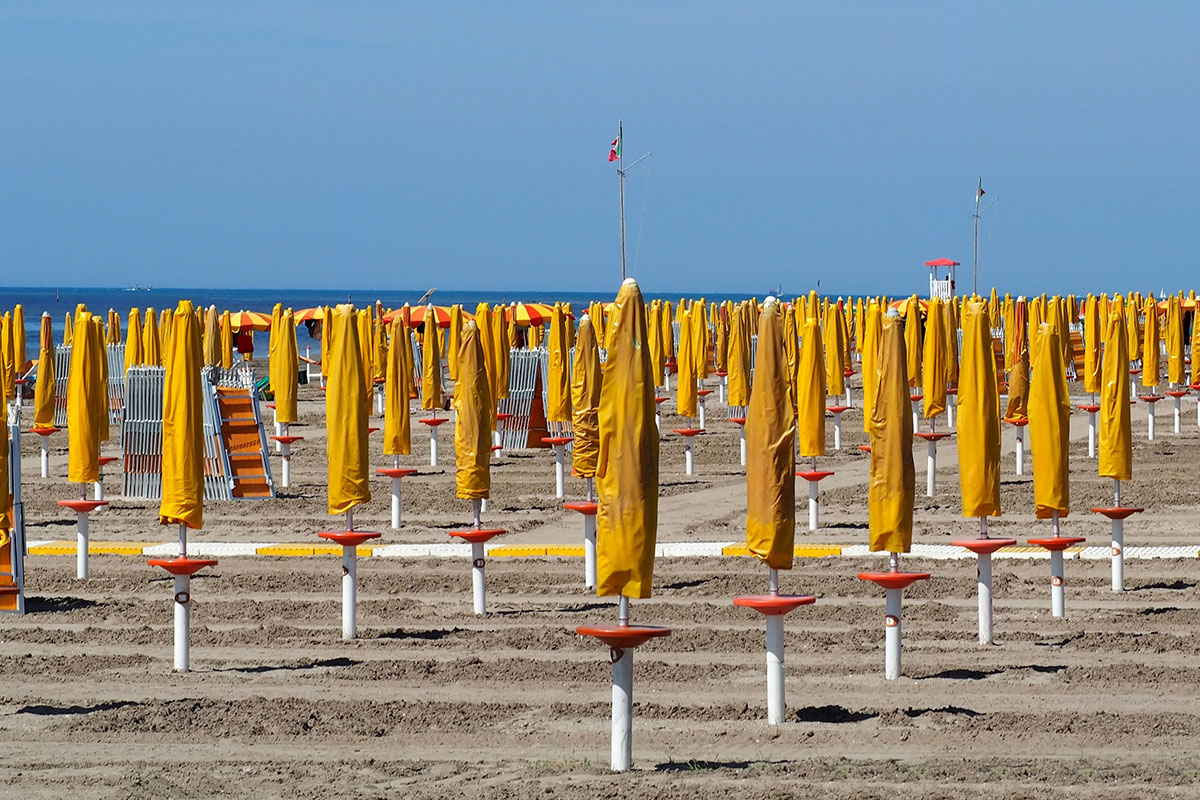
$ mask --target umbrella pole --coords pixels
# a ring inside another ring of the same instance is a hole
[[[931,436],[927,442],[927,497],[935,497],[935,492],[937,461],[937,453],[936,438]],[[936,433],[936,416],[930,418],[930,433]]]
[[[1024,474],[1024,449],[1023,428],[1019,426],[1016,429],[1016,439],[1015,443],[1016,457],[1016,475],[1021,476]]]
[[[1112,591],[1121,593],[1124,589],[1123,540],[1123,519],[1118,515],[1113,515],[1111,522],[1111,555],[1112,577]],[[1114,508],[1121,508],[1120,491],[1120,480],[1114,478]]]
[[[766,650],[768,723],[772,725],[783,724],[785,711],[785,674],[783,614],[766,614]],[[774,568],[769,568],[769,594],[776,598],[779,594],[778,571]]]
[[[1063,551],[1055,549],[1051,553],[1052,616],[1059,618],[1065,617],[1064,563]],[[1059,512],[1054,510],[1052,519],[1053,535],[1057,539],[1060,535],[1060,525]]]
[[[993,626],[993,598],[991,553],[985,552],[979,552],[977,557],[978,563],[978,575],[977,579],[978,591],[979,638],[981,645],[990,645],[994,643]],[[980,516],[980,538],[987,539],[988,535],[987,516]]]
[[[585,588],[595,588],[597,584],[597,543],[596,539],[597,527],[597,522],[595,514],[584,514],[585,558]],[[585,480],[586,490],[586,500],[593,503],[595,499],[594,486],[594,479],[590,477]]]
[[[902,591],[898,588],[886,588],[885,593],[885,679],[894,680],[900,677],[901,671],[901,628]],[[890,572],[899,572],[899,554],[892,551],[889,555]]]
[[[174,582],[174,670],[180,672],[190,672],[190,574],[175,574]],[[187,525],[179,524],[179,559],[187,559]]]
[[[479,615],[486,614],[485,561],[485,553],[484,542],[471,542],[472,558],[472,579],[474,612]],[[482,500],[478,499],[473,499],[473,528],[477,530],[481,529]]]
[[[614,771],[627,771],[631,768],[632,748],[632,708],[633,686],[633,648],[614,648],[612,650],[613,675],[612,680],[612,727],[610,767]],[[629,625],[629,599],[621,594],[618,606],[618,623],[622,628]]]

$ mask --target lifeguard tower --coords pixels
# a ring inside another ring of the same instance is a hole
[[[929,299],[940,298],[946,302],[954,296],[955,288],[955,269],[961,263],[945,258],[939,258],[925,262],[925,266],[930,269],[930,284]]]

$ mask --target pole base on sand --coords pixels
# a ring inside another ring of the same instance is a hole
[[[834,471],[822,471],[816,470],[804,471],[796,471],[796,476],[802,478],[808,482],[809,531],[814,531],[819,528],[820,520],[819,507],[819,489],[818,485],[821,480],[834,474]]]
[[[1009,538],[980,538],[952,541],[951,545],[962,547],[977,554],[977,584],[979,628],[979,642],[983,645],[994,645],[993,620],[992,555],[999,549],[1017,544],[1017,540]]]
[[[628,771],[631,767],[632,751],[633,660],[634,649],[652,638],[668,636],[672,633],[669,628],[653,626],[608,625],[604,626],[580,626],[575,629],[578,635],[595,637],[610,648],[613,668],[612,689],[612,730],[610,770],[615,771]]]
[[[767,638],[766,645],[768,725],[783,724],[786,709],[785,694],[785,666],[783,632],[783,616],[801,606],[815,603],[815,596],[786,596],[775,594],[736,597],[732,600],[736,606],[753,609],[766,617]]]
[[[348,640],[356,638],[357,632],[357,620],[356,616],[357,606],[357,548],[366,542],[380,537],[380,533],[348,530],[319,532],[318,536],[342,546],[343,575],[342,584],[342,638]]]
[[[486,614],[485,563],[485,543],[495,537],[507,533],[502,529],[485,529],[474,528],[470,529],[450,532],[449,535],[471,544],[472,550],[472,569],[473,601],[474,613],[481,615]]]
[[[684,429],[674,429],[673,432],[683,437],[685,442],[685,475],[690,476],[694,474],[693,440],[695,436],[705,433],[704,428],[688,428]]]
[[[901,673],[901,634],[902,630],[901,599],[902,590],[917,581],[930,579],[931,573],[910,573],[895,571],[886,572],[865,572],[857,574],[859,579],[874,582],[885,590],[885,678],[889,680],[897,679]]]
[[[401,479],[417,474],[417,469],[394,467],[376,468],[376,473],[391,480],[391,528],[398,529],[402,526],[401,510],[402,512]]]
[[[149,559],[148,565],[164,568],[174,576],[174,658],[173,663],[175,672],[190,672],[190,577],[202,568],[218,565],[215,559],[196,559],[185,557],[178,557],[170,559]]]
[[[430,466],[438,466],[438,448],[437,427],[449,421],[448,418],[431,417],[433,418],[422,418],[417,421],[428,426],[430,434]]]
[[[1143,512],[1144,508],[1126,507],[1094,507],[1090,509],[1093,513],[1098,513],[1111,520],[1111,548],[1112,588],[1113,592],[1124,592],[1124,541],[1123,530],[1124,520],[1133,514]]]
[[[541,438],[541,442],[548,445],[553,449],[555,456],[555,492],[556,499],[563,499],[565,495],[565,446],[574,440],[572,436],[549,436]]]
[[[592,500],[564,503],[564,509],[578,511],[584,518],[585,580],[585,588],[595,588],[597,583],[596,550],[596,515],[598,511],[598,504]]]
[[[1042,547],[1050,551],[1051,557],[1051,576],[1052,616],[1059,618],[1065,617],[1065,594],[1064,561],[1063,552],[1069,547],[1086,541],[1085,537],[1065,537],[1060,536],[1048,538],[1031,538],[1027,540],[1030,545]]]

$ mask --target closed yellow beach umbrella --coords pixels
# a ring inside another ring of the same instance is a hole
[[[1161,367],[1160,360],[1160,346],[1159,319],[1157,305],[1152,295],[1146,299],[1143,309],[1145,318],[1142,342],[1142,383],[1144,387],[1154,387],[1158,384]]]
[[[826,386],[826,395],[836,397],[843,395],[845,390],[845,382],[843,360],[844,343],[843,336],[844,330],[839,320],[841,315],[837,306],[831,304],[825,311],[822,335],[824,347],[824,362]]]
[[[940,298],[936,297],[930,300],[927,312],[922,363],[922,388],[925,419],[933,419],[947,410],[947,388],[949,380],[946,348],[948,339],[947,306]]]
[[[226,310],[221,314],[220,343],[220,365],[225,369],[231,369],[233,361],[233,335],[230,311]]]
[[[678,313],[678,318],[680,325],[678,354],[676,359],[677,365],[677,412],[680,416],[691,418],[698,417],[698,399],[693,348],[696,340],[691,331],[693,313],[681,304]]]
[[[114,309],[110,308],[107,315],[106,340],[106,344],[121,344],[120,316]]]
[[[662,328],[661,324],[662,310],[662,305],[660,301],[656,300],[650,304],[648,311],[648,345],[650,352],[651,367],[654,378],[654,384],[656,388],[664,385],[664,357]],[[595,322],[596,318],[589,314],[589,319],[593,321],[593,335],[599,340],[602,335]]]
[[[54,428],[55,397],[55,351],[52,332],[52,319],[48,312],[44,312],[41,318],[38,370],[35,388],[34,428]]]
[[[278,365],[277,352],[280,340],[279,333],[283,310],[281,303],[275,303],[272,309],[269,332],[268,349],[268,375],[270,388],[274,393],[276,382],[276,370]]]
[[[373,332],[370,309],[356,310],[355,318],[358,329],[358,335],[359,355],[363,365],[363,378],[369,404],[373,390],[374,363]],[[436,322],[426,326],[431,327],[436,332]],[[434,318],[431,313],[428,319]]]
[[[690,315],[692,319],[693,349],[692,353],[695,366],[695,376],[698,381],[702,381],[708,377],[708,357],[709,331],[706,316],[706,304],[702,298],[701,301],[692,304]]]
[[[747,549],[773,569],[790,569],[793,563],[795,528],[795,483],[794,440],[796,429],[789,396],[789,381],[783,339],[783,323],[778,302],[769,299],[764,305],[759,319],[755,372],[756,391],[752,393],[745,423],[747,507]]]
[[[179,301],[172,321],[171,348],[166,352],[163,406],[163,437],[162,496],[159,513],[160,524],[178,524],[194,530],[202,528],[204,489],[204,440],[202,404],[203,390],[201,374],[202,350],[199,326],[191,301]]]
[[[105,333],[104,322],[99,316],[92,316],[92,334],[94,341],[93,357],[97,363],[96,368],[100,376],[101,389],[94,398],[95,404],[94,414],[100,442],[104,442],[110,440],[110,423],[108,385],[109,381],[107,348],[105,342]]]
[[[496,406],[501,399],[509,398],[510,367],[511,363],[510,326],[503,306],[499,306],[492,311],[491,326],[492,334],[490,346],[495,355],[495,380],[492,386],[494,394],[493,399]]]
[[[442,408],[442,382],[441,361],[435,324],[430,313],[427,317],[422,340],[422,362],[421,405],[423,409],[432,410]]]
[[[158,317],[154,308],[147,308],[142,337],[142,350],[145,365],[154,367],[163,366],[163,360],[158,325]]]
[[[215,306],[210,305],[205,313],[205,322],[202,333],[203,337],[202,343],[203,361],[206,366],[220,366],[220,321]],[[274,337],[274,329],[271,336]]]
[[[292,424],[298,422],[298,406],[297,402],[299,361],[294,316],[291,309],[286,309],[281,314],[278,331],[273,328],[272,334],[276,344],[276,349],[272,359],[276,362],[271,374],[271,381],[276,404],[274,420],[282,424]]]
[[[70,312],[65,312],[64,336],[63,341],[64,345],[69,345],[73,344],[73,340],[74,324],[72,320],[72,316]]]
[[[1098,475],[1117,480],[1130,480],[1132,476],[1132,449],[1128,339],[1125,317],[1124,298],[1118,294],[1114,298],[1108,312],[1102,368],[1100,423],[1098,434]]]
[[[991,289],[988,308],[989,316],[989,326],[992,328],[997,328],[1001,326],[1002,322],[1002,313],[1001,315],[998,299],[998,295],[995,285]]]
[[[478,304],[475,311],[475,319],[477,324],[480,343],[484,353],[484,366],[493,397],[495,396],[496,362],[496,344],[493,340],[493,329],[491,325],[484,327],[478,327],[482,320],[490,320],[492,313],[489,303],[484,302]],[[461,337],[460,339],[460,351],[461,349]]]
[[[794,417],[795,411],[795,397],[794,397],[796,377],[799,361],[799,343],[796,319],[796,309],[794,305],[789,305],[784,308],[783,315],[783,341],[785,366],[788,379],[787,390],[792,411]]]
[[[547,399],[546,418],[549,423],[567,423],[571,421],[571,402],[569,356],[566,327],[568,323],[560,305],[556,302],[551,318],[550,333],[548,342]]]
[[[882,321],[878,368],[870,433],[871,455],[869,490],[869,547],[871,551],[906,553],[911,549],[915,477],[912,453],[912,417],[907,370],[906,343],[907,336],[898,315],[888,314]]]
[[[729,406],[743,407],[749,404],[750,396],[749,332],[745,324],[744,305],[739,305],[733,312],[729,324],[729,335],[727,347],[727,396]]]
[[[26,365],[28,361],[25,328],[25,321],[23,308],[22,304],[17,304],[13,311],[13,348],[15,369],[19,376],[23,376],[28,370]]]
[[[728,372],[729,317],[724,311],[723,307],[717,307],[716,319],[714,323],[715,332],[714,341],[714,365],[717,372]]]
[[[826,399],[825,382],[826,374],[820,326],[816,317],[811,315],[805,318],[800,331],[801,337],[795,387],[795,400],[797,415],[796,432],[799,456],[804,457],[817,457],[825,454],[825,405]],[[810,307],[812,314],[820,313],[818,305],[814,303]]]
[[[663,355],[666,363],[670,363],[675,358],[675,343],[673,321],[674,323],[674,315],[672,305],[670,301],[664,301],[662,305],[661,327],[663,350]],[[606,326],[606,336],[605,340],[607,344],[607,332],[608,328]]]
[[[878,301],[873,299],[868,302],[865,311],[862,339],[860,344],[861,368],[863,379],[863,432],[869,432],[870,428],[875,392],[877,388],[879,347],[882,336],[882,321],[883,309]]]
[[[169,343],[172,330],[173,321],[172,312],[168,309],[163,309],[159,314],[158,328],[159,346],[159,350],[164,366],[165,362],[166,354],[170,348]]]
[[[462,330],[464,322],[462,305],[455,304],[450,307],[450,322],[447,330],[448,346],[447,357],[448,373],[451,381],[457,381],[458,377],[457,367],[458,361],[458,354],[461,348]]]
[[[141,314],[139,308],[131,308],[127,319],[126,342],[124,358],[124,368],[126,373],[130,367],[144,365],[144,354],[142,344],[142,329]]]
[[[2,383],[5,399],[12,400],[15,396],[15,383],[17,364],[16,366],[13,345],[13,323],[10,312],[6,312],[0,320],[0,383]]]
[[[1084,345],[1084,371],[1083,376],[1084,391],[1093,395],[1100,391],[1101,379],[1101,359],[1100,340],[1104,330],[1101,326],[1100,311],[1100,301],[1093,295],[1088,293],[1084,303],[1083,331]]]
[[[1013,359],[1008,365],[1009,378],[1008,387],[1008,404],[1004,415],[1006,420],[1023,420],[1028,419],[1030,355],[1029,340],[1026,319],[1027,306],[1024,298],[1018,298],[1014,306],[1013,325]]]
[[[1200,308],[1197,308],[1192,315],[1191,340],[1190,355],[1191,353],[1191,383],[1194,384],[1200,383]]]
[[[654,420],[653,382],[646,339],[647,325],[644,302],[636,281],[628,278],[622,284],[609,320],[612,335],[602,383],[599,411],[600,447],[597,469],[598,510],[597,515],[597,596],[621,595],[634,598],[651,597],[658,514],[659,436]]]
[[[495,406],[486,369],[486,357],[479,335],[478,320],[487,325],[490,315],[484,315],[464,324],[459,357],[459,378],[455,385],[454,401],[456,416],[454,433],[456,472],[456,496],[465,499],[487,499],[490,494],[490,477],[491,429]]]
[[[385,413],[383,451],[385,455],[406,455],[411,453],[411,425],[409,409],[410,387],[413,378],[405,352],[411,353],[408,330],[401,315],[396,314],[390,324],[389,346],[385,382]]]
[[[593,478],[596,473],[599,451],[599,407],[601,395],[602,367],[600,361],[597,337],[589,316],[581,317],[576,341],[571,386],[571,397],[573,409],[573,470],[584,479]],[[648,325],[648,335],[653,337],[653,330]],[[651,378],[655,374],[651,368]]]
[[[914,294],[907,303],[904,321],[904,335],[905,343],[907,379],[910,387],[920,387],[922,383],[921,361],[923,352],[922,347],[922,336],[919,301]]]
[[[963,348],[959,375],[956,429],[963,517],[999,516],[1000,512],[1000,436],[999,401],[991,332],[991,320],[985,304],[978,300],[968,300],[965,304],[962,318]]]
[[[92,333],[91,314],[84,312],[76,317],[68,380],[67,414],[69,441],[68,480],[73,483],[94,483],[99,477],[98,463],[100,444],[101,422],[95,412],[99,402],[97,398],[105,393],[100,368],[100,363],[95,354],[96,340]]]
[[[359,326],[353,305],[344,304],[326,312],[322,355],[323,369],[327,374],[326,388],[327,472],[328,513],[334,515],[342,514],[371,499],[368,478],[368,418],[370,401],[363,372],[364,368],[359,342]],[[434,329],[432,324],[427,327],[427,333]]]
[[[1183,384],[1185,376],[1184,353],[1185,338],[1183,326],[1182,311],[1179,297],[1173,295],[1168,299],[1167,314],[1167,322],[1165,331],[1166,347],[1168,359],[1168,382],[1175,385]]]
[[[1043,323],[1037,334],[1037,367],[1033,370],[1029,403],[1029,426],[1033,455],[1035,512],[1038,519],[1051,518],[1056,511],[1060,517],[1069,514],[1069,483],[1068,460],[1070,401],[1068,395],[1059,334],[1050,323]]]
[[[1131,294],[1125,298],[1124,320],[1126,325],[1127,347],[1130,359],[1137,359],[1142,356],[1141,347],[1141,334],[1139,322],[1140,306],[1137,300]]]

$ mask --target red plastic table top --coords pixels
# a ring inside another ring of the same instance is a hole
[[[914,402],[923,400],[923,394],[915,394],[910,396],[910,400]]]
[[[1100,411],[1100,406],[1098,405],[1086,404],[1088,405],[1079,405],[1078,408],[1083,411],[1090,413],[1094,413]]]
[[[977,554],[991,554],[1003,547],[1011,546],[1017,544],[1017,540],[1008,538],[977,538],[966,540],[955,540],[951,542],[952,545],[965,548]]]
[[[827,406],[825,410],[836,415],[844,412],[850,409],[850,406],[844,406],[839,405],[835,406]]]
[[[1175,398],[1180,398],[1189,394],[1189,390],[1167,390],[1163,393],[1166,395]]]
[[[218,561],[214,559],[198,559],[183,557],[178,557],[170,559],[151,559],[147,562],[149,566],[155,566],[164,568],[173,575],[191,575],[203,568],[217,565]]]
[[[914,432],[914,436],[929,441],[938,442],[953,435],[948,432],[919,432]]]
[[[573,436],[548,436],[541,438],[541,442],[555,446],[561,446],[573,441]]]
[[[109,505],[108,501],[101,501],[81,499],[73,499],[71,500],[63,500],[57,501],[59,506],[66,507],[78,513],[88,514],[98,508]]]
[[[564,504],[564,508],[568,510],[574,510],[586,516],[593,516],[597,514],[598,510],[598,503],[591,501],[572,501]]]
[[[285,436],[272,436],[268,437],[272,440],[280,443],[289,445],[299,441],[303,441],[303,436],[293,436],[289,435]]]
[[[696,428],[686,428],[684,429],[674,429],[673,432],[686,438],[690,438],[697,435],[704,433],[704,429]]]
[[[1161,395],[1139,395],[1138,399],[1144,402],[1150,403],[1154,403],[1160,401],[1164,397]]]
[[[957,395],[958,392],[956,388],[947,388],[946,393],[948,395]]]
[[[60,431],[61,429],[54,427],[35,427],[31,429],[33,433],[42,436],[48,436]]]
[[[858,574],[859,580],[871,581],[886,589],[904,589],[916,581],[929,579],[932,575],[928,573],[888,572],[863,572]]]
[[[379,431],[380,429],[379,427],[371,426],[372,427],[368,427],[368,433],[373,433]]]
[[[496,452],[500,451],[504,449],[503,445],[494,445],[490,447],[491,452]]]
[[[591,636],[599,639],[613,649],[630,649],[635,648],[653,638],[669,636],[672,632],[669,628],[657,626],[638,626],[602,625],[600,626],[578,626],[576,630],[578,635]]]
[[[495,537],[506,533],[505,529],[466,529],[468,530],[454,531],[450,532],[449,535],[471,543],[484,543]]]
[[[700,397],[706,397],[714,392],[712,389],[698,389],[696,394]]]
[[[868,453],[872,453],[872,449],[870,445],[864,445],[866,444],[857,446],[858,450]]]
[[[420,423],[435,427],[449,421],[449,418],[438,418],[425,418],[417,419]]]
[[[1131,375],[1137,375],[1141,374],[1142,370],[1139,368],[1131,368],[1129,371]]]
[[[664,396],[656,396],[653,401],[657,404],[661,404],[669,399]]]
[[[816,603],[816,596],[792,596],[767,594],[736,597],[732,600],[735,606],[753,609],[767,616],[773,616],[786,614],[801,606]]]
[[[391,467],[382,467],[376,469],[376,473],[383,476],[394,479],[402,478],[417,474],[418,470],[413,468]]]
[[[738,425],[744,426],[746,422],[746,417],[732,417],[727,420]]]
[[[834,474],[834,471],[823,471],[817,470],[807,471],[799,470],[794,474],[810,482],[818,482]]]
[[[856,374],[855,370],[851,369],[845,369],[843,375],[844,373],[844,377],[850,377]]]
[[[715,371],[717,372],[713,373],[719,377],[727,377],[728,372],[724,371]]]
[[[498,413],[496,416],[497,420],[504,421],[509,420],[507,419],[512,419],[515,415],[510,413]]]
[[[274,409],[276,408],[276,404],[272,402],[266,404],[266,407],[270,409]]]
[[[1029,424],[1028,419],[1021,419],[1005,418],[1004,422],[1017,427],[1024,427]]]
[[[1143,512],[1145,508],[1129,507],[1092,507],[1090,511],[1101,514],[1113,520],[1123,520],[1133,514]]]
[[[1085,537],[1063,537],[1042,538],[1031,538],[1027,540],[1030,545],[1039,546],[1052,551],[1061,551],[1073,545],[1081,543],[1086,541]]]
[[[358,531],[325,531],[317,533],[319,537],[331,541],[344,547],[350,546],[355,547],[359,546],[372,539],[378,538],[382,535],[376,532]]]

